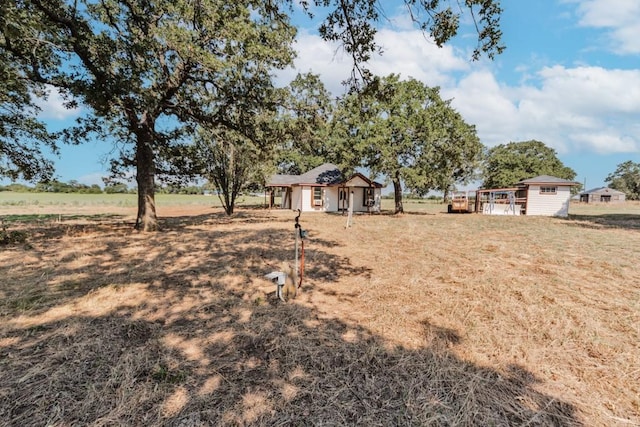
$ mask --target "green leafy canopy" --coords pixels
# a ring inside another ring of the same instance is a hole
[[[192,136],[201,125],[226,128],[260,145],[259,134],[228,115],[229,110],[240,114],[240,119],[248,119],[271,102],[264,95],[272,85],[272,72],[292,64],[295,29],[289,21],[294,1],[224,0],[22,0],[0,2],[0,59],[11,76],[26,83],[16,86],[15,93],[26,98],[45,85],[53,86],[65,97],[69,106],[82,105],[87,113],[62,135],[67,142],[80,143],[92,137],[116,143],[120,158],[114,162],[114,168],[134,168],[138,187],[138,224],[145,230],[155,230],[157,226],[154,197],[156,177],[188,173],[195,166],[190,159]],[[498,0],[430,1],[404,0],[403,4],[419,27],[431,34],[438,45],[444,44],[459,32],[461,15],[468,12],[476,26],[478,42],[472,57],[485,53],[491,58],[503,50],[499,20],[502,11]],[[354,76],[369,77],[365,63],[378,48],[374,37],[383,15],[379,2],[372,0],[314,0],[299,3],[310,16],[317,7],[326,13],[319,30],[324,39],[338,42],[354,60]],[[9,162],[0,167],[0,173],[48,171],[48,163],[23,163],[27,155],[11,157],[11,153],[39,154],[37,147],[30,152],[23,147],[7,145],[11,138],[0,135],[4,144],[0,153]],[[37,121],[27,119],[21,128],[1,130],[6,134],[36,129],[32,139],[52,143],[51,137]],[[12,102],[0,98],[4,108]],[[6,124],[14,116],[6,115]]]
[[[569,180],[575,179],[576,172],[562,163],[554,149],[547,146],[542,142],[534,140],[519,142],[512,142],[495,146],[488,150],[483,171],[483,188],[501,188],[510,187],[520,181],[542,175],[548,175]]]
[[[624,192],[628,200],[640,200],[640,163],[635,163],[631,161],[627,161],[618,165],[615,171],[608,175],[605,180],[611,188]]]
[[[367,167],[374,175],[381,174],[389,178],[394,186],[396,212],[402,212],[402,183],[416,193],[425,194],[432,190],[448,191],[456,182],[462,182],[470,178],[479,164],[482,147],[473,127],[465,123],[461,116],[450,106],[450,102],[441,99],[438,88],[430,88],[415,79],[401,80],[399,75],[392,75],[382,78],[375,78],[361,93],[352,93],[341,101],[339,110],[335,116],[334,137],[342,141],[343,157],[354,166]]]

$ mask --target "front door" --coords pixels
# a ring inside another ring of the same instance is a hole
[[[348,190],[346,187],[341,187],[343,188],[339,188],[339,200],[338,207],[340,211],[344,211],[348,210],[349,205],[349,201]]]

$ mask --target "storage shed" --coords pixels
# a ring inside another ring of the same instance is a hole
[[[579,183],[547,175],[543,175],[517,182],[514,187],[497,189],[481,189],[477,191],[478,196],[476,210],[485,214],[496,215],[524,215],[555,216],[564,217],[568,216],[568,211],[571,195],[571,187],[579,185]]]
[[[579,183],[547,175],[544,175],[521,181],[516,185],[519,187],[526,187],[526,215],[556,216],[563,217],[568,216],[568,212],[571,195],[571,187],[580,185]]]

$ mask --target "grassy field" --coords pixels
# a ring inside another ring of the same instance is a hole
[[[293,212],[258,209],[259,200],[249,200],[231,219],[224,215],[215,198],[192,196],[157,201],[163,232],[143,235],[130,229],[136,207],[119,204],[122,199],[77,199],[77,204],[50,199],[11,204],[0,192],[0,212],[8,229],[23,232],[27,242],[0,247],[0,426],[103,425],[332,425],[535,425],[640,426],[640,204],[601,206],[571,205],[569,219],[446,214],[442,204],[406,202],[407,215],[357,215],[351,228],[345,229],[346,217],[327,214],[302,214],[301,223],[306,230],[304,281],[295,301],[283,304],[274,297],[275,286],[262,277],[293,256]]]
[[[0,207],[20,206],[25,207],[48,207],[52,206],[69,207],[101,206],[118,207],[137,207],[137,194],[90,194],[68,193],[28,193],[0,192]],[[190,195],[166,194],[156,194],[156,200],[158,207],[189,206],[221,206],[218,196]],[[241,196],[238,201],[240,205],[265,203],[263,197]]]

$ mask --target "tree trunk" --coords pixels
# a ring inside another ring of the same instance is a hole
[[[394,190],[395,210],[394,214],[404,213],[402,197],[402,188],[400,178],[400,173],[396,172],[395,176],[392,181],[393,182]]]
[[[444,190],[443,195],[443,203],[448,203],[450,191],[448,187],[447,189]]]
[[[135,228],[147,232],[157,231],[158,225],[155,202],[155,161],[151,143],[152,139],[151,130],[147,128],[137,134],[136,155],[136,167],[137,172],[136,179],[138,187],[138,210]]]

